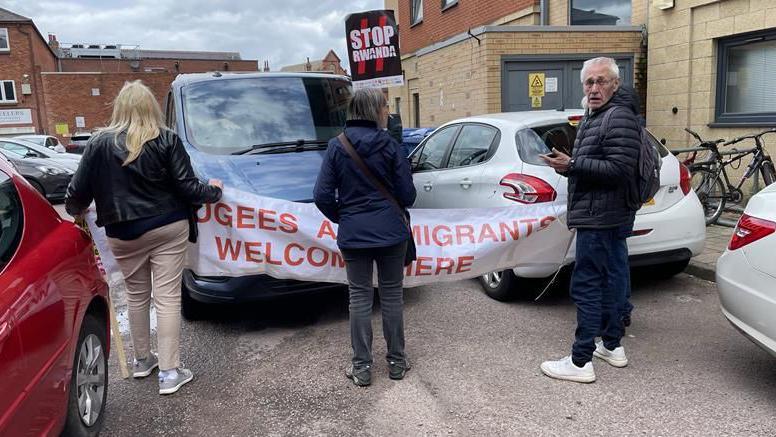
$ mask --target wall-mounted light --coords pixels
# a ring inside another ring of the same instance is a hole
[[[664,10],[670,9],[674,7],[675,5],[675,0],[653,0],[653,6],[659,9]]]

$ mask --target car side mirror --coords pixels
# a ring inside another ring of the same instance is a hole
[[[25,154],[25,158],[35,158],[40,156],[32,150],[28,150]]]

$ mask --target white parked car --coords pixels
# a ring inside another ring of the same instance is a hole
[[[23,135],[15,137],[15,138],[24,140],[47,148],[59,153],[66,153],[66,148],[61,143],[57,137],[49,135]]]
[[[748,338],[772,354],[776,356],[776,263],[773,258],[776,253],[776,183],[765,188],[750,199],[730,241],[728,248],[718,260],[716,274],[722,312],[731,323]]]
[[[484,115],[456,120],[442,125],[422,142],[410,155],[414,182],[417,192],[416,208],[464,208],[514,206],[544,202],[551,202],[564,209],[567,201],[567,179],[559,175],[538,157],[554,147],[570,154],[576,135],[576,126],[583,115],[580,110],[570,111],[531,111]],[[628,241],[631,266],[661,265],[666,276],[682,272],[691,258],[702,251],[705,239],[705,223],[701,205],[690,185],[690,172],[655,139],[651,137],[662,158],[661,187],[656,196],[638,211],[633,236]],[[488,295],[497,299],[507,299],[519,286],[520,278],[545,278],[551,276],[561,267],[572,263],[574,259],[573,233],[568,231],[558,236],[556,245],[536,254],[531,264],[518,266],[511,271],[495,272],[482,277],[480,282]]]

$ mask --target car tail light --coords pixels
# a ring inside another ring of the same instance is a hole
[[[652,229],[642,229],[640,230],[634,230],[632,233],[633,236],[641,236],[646,235],[652,232],[654,230]]]
[[[728,250],[735,250],[749,244],[775,232],[776,232],[776,223],[771,221],[758,218],[743,214],[738,223],[728,246]]]
[[[576,126],[579,124],[583,117],[582,115],[573,115],[568,117],[569,124],[573,125],[571,126]]]
[[[680,163],[680,186],[682,191],[685,196],[690,192],[691,188],[691,175],[687,167]]]
[[[511,188],[514,192],[506,192],[503,196],[508,199],[522,203],[531,204],[552,201],[556,199],[557,195],[556,191],[546,182],[536,177],[522,174],[513,173],[507,175],[500,181],[500,185]]]

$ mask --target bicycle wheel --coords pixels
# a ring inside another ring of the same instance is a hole
[[[706,224],[709,225],[715,223],[723,211],[725,203],[726,197],[725,187],[721,178],[716,173],[705,168],[696,168],[691,171],[691,186],[695,191],[703,207]]]
[[[774,165],[772,161],[763,161],[761,168],[761,172],[763,179],[764,185],[768,186],[776,182],[776,170],[774,169]]]

